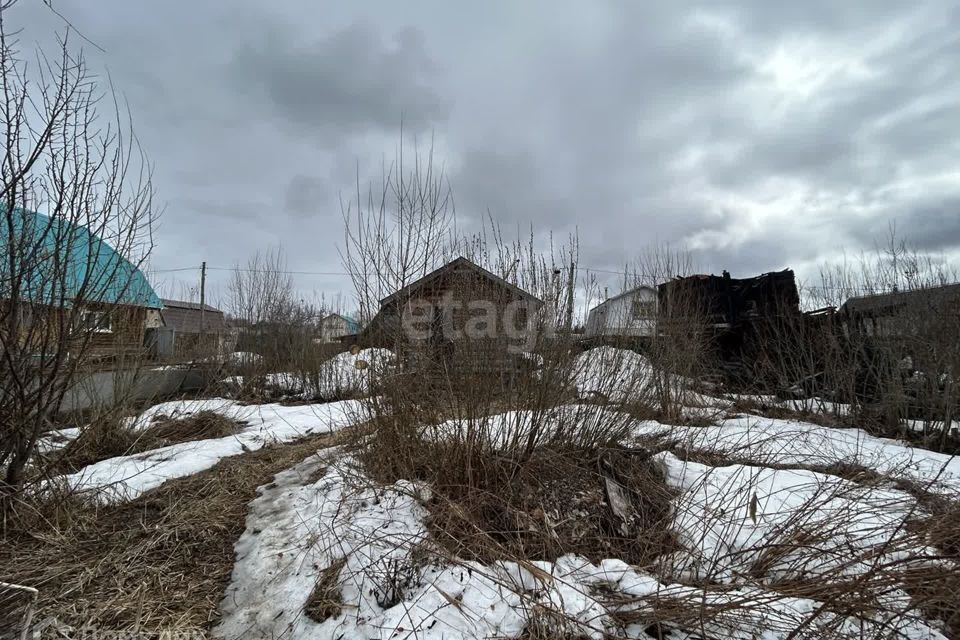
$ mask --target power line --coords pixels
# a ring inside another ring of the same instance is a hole
[[[374,273],[353,274],[343,271],[315,271],[293,270],[255,269],[243,267],[217,267],[207,265],[206,271],[226,271],[248,273],[275,273],[288,275],[341,276],[362,275],[366,276],[377,275]],[[626,270],[614,270],[583,266],[579,266],[576,268],[586,273],[592,272],[633,277],[663,279],[663,274],[652,274]],[[857,292],[857,287],[853,286],[833,285],[811,285],[799,284],[798,289],[805,291],[841,291],[853,294]],[[201,270],[201,265],[196,266],[148,270],[148,273],[158,274]],[[569,266],[563,266],[556,269],[563,271],[569,270]]]
[[[206,270],[223,271],[239,271],[245,273],[277,273],[291,275],[348,276],[353,274],[342,271],[312,271],[290,270],[256,269],[241,267],[218,267],[207,265]],[[580,271],[603,273],[618,275],[649,275],[623,270],[613,270],[590,267],[578,267]],[[148,273],[165,273],[189,271],[199,271],[201,267],[197,266],[163,269],[151,269]],[[569,267],[558,267],[558,269],[567,270]],[[375,275],[372,273],[365,273],[364,275]]]

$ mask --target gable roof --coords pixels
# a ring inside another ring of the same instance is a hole
[[[183,333],[200,333],[200,317],[201,305],[197,303],[182,301],[163,299],[164,308],[160,312],[165,326],[172,327],[177,331]],[[203,326],[204,332],[214,332],[226,330],[226,322],[222,311],[204,303],[203,308]]]
[[[461,256],[433,271],[381,300],[381,306],[387,305],[397,300],[410,296],[411,292],[423,287],[458,268],[465,268],[475,272],[485,279],[512,292],[521,298],[537,304],[543,305],[543,301],[515,285],[510,283],[462,256]]]
[[[14,275],[8,272],[11,252],[16,253],[15,262],[19,262],[16,277],[21,288],[19,294],[23,299],[40,304],[55,306],[89,302],[138,306],[158,309],[162,307],[161,301],[140,269],[86,227],[56,216],[52,217],[17,207],[9,211],[14,233],[0,235],[0,300],[12,296],[10,288]]]
[[[599,303],[591,309],[591,312],[609,303],[634,294],[642,290],[646,290],[651,292],[656,295],[657,289],[654,287],[647,285],[642,285],[608,298]]]

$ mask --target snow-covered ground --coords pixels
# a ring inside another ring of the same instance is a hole
[[[484,433],[484,445],[496,450],[534,435],[537,442],[570,441],[571,431],[615,433],[661,450],[655,457],[674,496],[671,525],[679,548],[650,566],[635,568],[614,557],[597,562],[569,554],[551,561],[467,562],[442,552],[432,543],[428,527],[430,487],[402,481],[390,486],[379,486],[341,449],[327,449],[275,477],[251,504],[245,532],[236,544],[237,560],[221,606],[222,620],[213,635],[229,640],[290,638],[518,638],[534,620],[575,637],[649,638],[646,628],[670,611],[670,640],[707,637],[770,640],[794,638],[944,638],[936,624],[921,619],[897,581],[901,569],[953,561],[940,558],[905,523],[927,514],[903,481],[945,496],[960,496],[960,460],[853,429],[834,429],[805,422],[748,416],[723,417],[730,402],[689,392],[690,412],[714,412],[712,426],[678,426],[639,420],[606,404],[568,404],[544,412],[510,411],[467,422],[451,421],[422,428],[427,440]],[[308,435],[329,432],[348,426],[363,411],[362,400],[297,406],[247,405],[216,398],[160,403],[126,422],[131,429],[145,429],[160,418],[180,418],[209,410],[244,423],[236,435],[184,443],[97,463],[61,479],[103,501],[128,500],[171,479],[208,469],[222,458]],[[897,565],[877,594],[876,607],[853,618],[826,610],[826,602],[782,594],[783,584],[868,576],[884,563]],[[342,605],[326,620],[312,620],[303,610],[319,580],[329,580]],[[368,374],[351,363],[364,356],[344,354],[335,366],[367,390]],[[602,394],[625,400],[636,388],[615,376]],[[587,396],[594,385],[589,379],[577,389]],[[633,368],[647,366],[639,355]],[[855,477],[857,466],[870,473]]]
[[[571,366],[571,377],[580,398],[600,397],[615,402],[622,402],[644,398],[653,379],[653,368],[645,357],[633,351],[606,346],[602,346],[588,350],[577,356]]]
[[[699,427],[671,426],[652,421],[638,422],[635,429],[636,436],[663,436],[690,450],[718,454],[757,465],[790,465],[812,467],[827,467],[835,465],[857,465],[891,478],[917,483],[930,491],[956,495],[960,490],[960,458],[913,447],[906,443],[872,436],[860,429],[846,428],[829,428],[802,421],[766,418],[755,416],[741,416],[724,420],[713,426]]]
[[[646,357],[633,351],[609,346],[603,346],[588,350],[578,355],[571,364],[570,376],[579,398],[586,400],[604,400],[615,403],[641,402],[656,407],[660,403],[662,394],[668,401],[682,404],[682,417],[687,420],[712,420],[731,407],[734,403],[730,399],[705,395],[696,391],[694,381],[682,376],[659,373]]]
[[[850,404],[835,402],[818,397],[785,399],[773,395],[757,394],[725,394],[724,397],[731,400],[752,403],[772,407],[796,411],[827,415],[842,416],[850,415],[852,408]]]
[[[680,493],[675,501],[674,529],[680,537],[683,550],[662,560],[665,570],[688,581],[705,580],[735,584],[753,580],[768,583],[792,580],[860,575],[884,562],[895,560],[920,564],[925,557],[937,557],[937,551],[925,547],[908,530],[904,523],[925,514],[912,495],[895,489],[871,486],[808,470],[777,470],[759,466],[732,465],[716,467],[680,460],[670,453],[662,453],[657,458],[665,466],[667,485]]]
[[[246,530],[236,545],[238,559],[222,605],[223,618],[213,635],[223,639],[389,638],[452,639],[518,637],[534,617],[580,636],[601,639],[612,633],[625,638],[649,638],[645,630],[667,609],[680,613],[669,638],[694,638],[704,631],[709,637],[747,639],[898,637],[941,640],[944,636],[911,614],[884,609],[856,620],[821,611],[823,602],[787,596],[754,583],[723,589],[707,589],[668,582],[614,558],[595,564],[581,557],[566,554],[555,561],[501,562],[491,565],[461,561],[432,551],[425,521],[430,490],[404,481],[388,487],[373,486],[351,461],[327,450],[278,475],[252,503]],[[312,620],[303,610],[316,584],[329,571],[334,591],[343,605],[324,621]],[[667,461],[676,486],[685,486],[701,470]],[[698,620],[697,611],[724,611]],[[775,498],[764,494],[764,508],[770,507]],[[809,625],[801,635],[790,635],[803,624]],[[679,518],[676,527],[689,524]]]
[[[562,405],[541,412],[527,411],[509,411],[471,419],[454,419],[435,425],[424,426],[421,431],[422,436],[428,440],[435,441],[451,438],[467,438],[476,443],[480,443],[492,449],[503,449],[518,443],[524,445],[532,438],[536,446],[559,440],[568,441],[575,439],[574,433],[589,434],[593,429],[609,434],[631,434],[638,422],[629,414],[600,405],[586,403]]]
[[[244,423],[236,434],[224,437],[184,442],[137,454],[106,459],[53,481],[61,481],[93,498],[104,502],[130,500],[170,479],[187,476],[210,468],[223,458],[259,449],[271,442],[287,442],[308,435],[332,432],[348,426],[359,412],[359,400],[300,406],[286,406],[271,404],[243,406],[229,399],[212,399],[165,402],[152,407],[136,417],[128,419],[128,425],[135,429],[147,428],[158,417],[181,418],[203,411],[211,411]]]
[[[63,448],[78,437],[80,431],[80,427],[69,427],[60,429],[49,431],[39,438],[37,442],[37,452],[40,454],[49,454],[57,451]]]

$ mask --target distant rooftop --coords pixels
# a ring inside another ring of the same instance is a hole
[[[918,304],[925,301],[934,304],[954,299],[960,300],[960,283],[951,283],[932,287],[919,288],[902,291],[894,291],[853,297],[847,300],[841,308],[849,312],[863,313],[893,308],[910,304]]]
[[[197,302],[182,301],[169,299],[164,299],[161,300],[164,306],[168,308],[175,308],[197,310],[198,312],[201,308],[201,304]],[[202,305],[205,312],[222,313],[222,311],[208,304]]]
[[[165,326],[174,328],[178,333],[200,333],[201,325],[200,319],[201,313],[201,304],[192,302],[163,299],[164,308],[160,311]],[[225,330],[227,325],[222,311],[205,303],[202,307],[203,313],[203,332],[216,332]]]

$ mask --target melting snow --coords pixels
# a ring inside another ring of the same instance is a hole
[[[689,617],[689,632],[671,632],[671,638],[693,638],[701,629],[712,637],[773,640],[790,638],[861,637],[890,632],[917,639],[943,639],[942,635],[915,618],[877,612],[875,621],[854,620],[823,612],[821,601],[785,596],[765,587],[751,586],[717,590],[666,583],[615,558],[595,564],[570,554],[551,562],[503,562],[488,566],[432,553],[424,520],[428,516],[422,502],[429,499],[428,489],[405,481],[385,488],[372,485],[349,459],[337,458],[336,451],[325,451],[280,474],[252,502],[246,530],[236,545],[238,559],[221,608],[223,617],[213,635],[227,639],[386,638],[454,639],[520,636],[536,610],[548,625],[562,616],[564,631],[599,640],[612,632],[626,638],[649,638],[645,630],[666,606]],[[303,610],[317,581],[330,567],[343,605],[339,612],[323,621],[312,621]],[[689,467],[672,470],[676,486],[686,486]],[[721,611],[699,620],[697,611]],[[806,623],[806,630],[796,637],[791,633]]]
[[[604,346],[588,350],[576,357],[572,365],[572,378],[579,396],[585,398],[599,395],[613,402],[622,402],[642,397],[652,380],[653,374],[652,366],[645,357],[633,351]]]
[[[671,426],[651,421],[637,423],[636,436],[662,435],[676,441],[679,446],[692,450],[715,453],[757,464],[796,465],[810,467],[841,465],[857,465],[895,479],[916,482],[932,491],[954,494],[960,490],[960,460],[954,456],[924,450],[893,440],[875,437],[859,429],[841,429],[824,427],[801,421],[743,416],[722,421],[716,426],[696,427]]]
[[[309,398],[329,398],[370,394],[372,379],[384,373],[394,360],[394,353],[388,349],[376,348],[366,348],[355,354],[348,352],[340,353],[322,363],[317,371],[300,373],[290,372],[267,373],[262,376],[262,383],[265,389],[281,394]],[[230,386],[242,386],[245,380],[243,376],[230,376],[221,382]]]
[[[672,572],[690,581],[706,579],[730,583],[759,578],[762,582],[859,575],[868,569],[865,558],[876,563],[937,555],[936,551],[923,547],[903,526],[907,519],[924,515],[912,496],[902,491],[858,484],[838,477],[805,470],[783,470],[737,465],[714,467],[680,460],[668,452],[657,456],[667,469],[667,484],[681,493],[675,502],[674,528],[685,550],[664,561]]]
[[[146,428],[158,417],[182,418],[201,411],[212,411],[247,424],[235,434],[225,437],[179,443],[133,455],[115,457],[98,462],[61,478],[71,486],[104,502],[130,500],[170,479],[187,476],[210,468],[223,458],[259,449],[271,442],[288,442],[307,435],[333,432],[349,425],[359,410],[359,400],[305,406],[259,405],[242,405],[227,399],[215,399],[165,402],[154,406],[127,422],[134,429]]]

